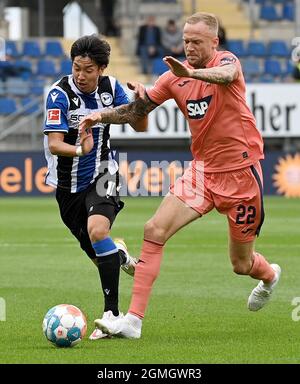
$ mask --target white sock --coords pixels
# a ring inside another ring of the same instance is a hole
[[[125,316],[126,319],[137,329],[141,329],[142,327],[142,319],[141,319],[138,317],[130,313],[127,313]]]

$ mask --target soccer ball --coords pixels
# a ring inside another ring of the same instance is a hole
[[[42,324],[43,332],[49,342],[59,347],[71,347],[79,343],[85,335],[87,328],[86,318],[79,308],[73,305],[65,304],[62,304],[55,306],[48,311],[45,316]]]

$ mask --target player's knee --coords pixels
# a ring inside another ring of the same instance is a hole
[[[251,269],[251,262],[245,261],[238,261],[233,263],[233,269],[234,273],[238,274],[239,275],[248,275]]]
[[[99,227],[92,227],[90,228],[89,229],[89,236],[92,243],[102,240],[109,236],[109,232],[107,229]]]
[[[162,243],[165,243],[166,239],[166,231],[161,227],[159,225],[155,220],[151,219],[145,224],[144,229],[144,235],[145,239],[147,239],[155,241]]]

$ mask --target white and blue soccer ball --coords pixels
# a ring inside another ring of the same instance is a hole
[[[65,304],[62,304],[55,306],[48,311],[45,316],[42,324],[43,332],[47,339],[49,341],[56,346],[61,347],[71,347],[77,344],[82,340],[85,335],[87,328],[87,324],[85,316],[80,309],[73,305]]]

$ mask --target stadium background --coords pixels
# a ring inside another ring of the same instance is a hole
[[[160,59],[155,61],[152,74],[141,74],[135,51],[137,30],[147,15],[155,13],[157,24],[161,26],[171,17],[181,25],[187,15],[200,10],[216,13],[226,29],[229,49],[241,58],[248,87],[247,99],[264,137],[266,158],[263,162],[266,195],[280,195],[265,199],[268,216],[260,246],[267,248],[269,257],[284,264],[286,274],[283,278],[285,284],[274,306],[256,320],[247,318],[245,312],[236,308],[234,318],[226,311],[239,300],[235,291],[247,296],[250,286],[239,279],[234,281],[226,259],[226,226],[215,213],[207,219],[200,235],[196,224],[170,242],[169,250],[156,291],[163,300],[153,299],[158,309],[167,319],[168,327],[161,333],[162,320],[156,319],[145,335],[138,354],[127,344],[112,343],[106,356],[89,347],[76,355],[57,355],[45,349],[39,328],[43,314],[53,305],[67,300],[89,312],[90,319],[98,315],[94,305],[88,302],[91,289],[97,290],[96,283],[90,287],[90,267],[67,231],[62,227],[53,197],[53,191],[43,183],[45,164],[43,149],[44,94],[51,83],[72,69],[68,55],[72,42],[82,34],[97,31],[104,34],[100,0],[74,2],[39,0],[0,0],[0,31],[3,60],[5,51],[14,67],[22,69],[22,75],[0,79],[0,235],[1,272],[0,296],[7,301],[7,325],[0,316],[0,330],[3,343],[0,349],[0,362],[186,362],[268,362],[272,363],[298,362],[297,324],[290,319],[291,299],[297,295],[299,243],[300,151],[300,84],[293,79],[294,56],[300,41],[300,0],[168,0],[163,1],[121,0],[115,2],[115,18],[120,29],[120,36],[104,36],[112,46],[111,62],[106,72],[116,77],[125,85],[127,81],[137,80],[149,85],[165,70]],[[128,126],[113,126],[111,146],[123,157],[121,167],[128,182],[134,178],[138,160],[147,164],[139,177],[148,195],[160,195],[162,176],[151,161],[176,162],[178,169],[190,159],[188,131],[184,120],[172,102],[168,102],[150,114],[149,133],[136,135]],[[126,238],[134,253],[138,255],[143,224],[155,210],[157,198],[125,199],[128,209],[116,225],[115,234]],[[171,311],[182,321],[180,309],[173,309],[177,297],[186,304],[195,337],[202,341],[199,347],[193,344],[193,337],[178,329]],[[245,345],[243,333],[236,332],[232,341],[232,326],[254,333],[259,329],[260,342],[250,338]],[[77,17],[72,20],[74,36],[67,35],[64,19],[71,8],[77,10]],[[122,307],[128,305],[131,282],[122,277]],[[192,264],[186,243],[193,254],[200,253],[208,256]],[[219,302],[214,295],[219,289],[218,277],[226,277]],[[184,276],[189,276],[188,297],[181,290],[187,282]],[[157,311],[154,306],[149,309],[150,318],[156,318]],[[135,195],[138,182],[130,184],[130,193]],[[199,316],[199,300],[208,287],[209,291],[201,300],[201,316]],[[17,21],[11,18],[11,6],[17,13]],[[13,38],[17,22],[20,38]],[[288,256],[282,262],[283,253],[282,248],[288,249]],[[195,316],[208,325],[207,329],[195,320]],[[65,278],[73,270],[75,280]],[[33,300],[36,310],[27,311]],[[211,277],[211,268],[218,268],[215,276]],[[201,271],[201,283],[199,287],[197,270]],[[174,287],[174,275],[179,286]],[[22,272],[25,258],[26,266]]]

